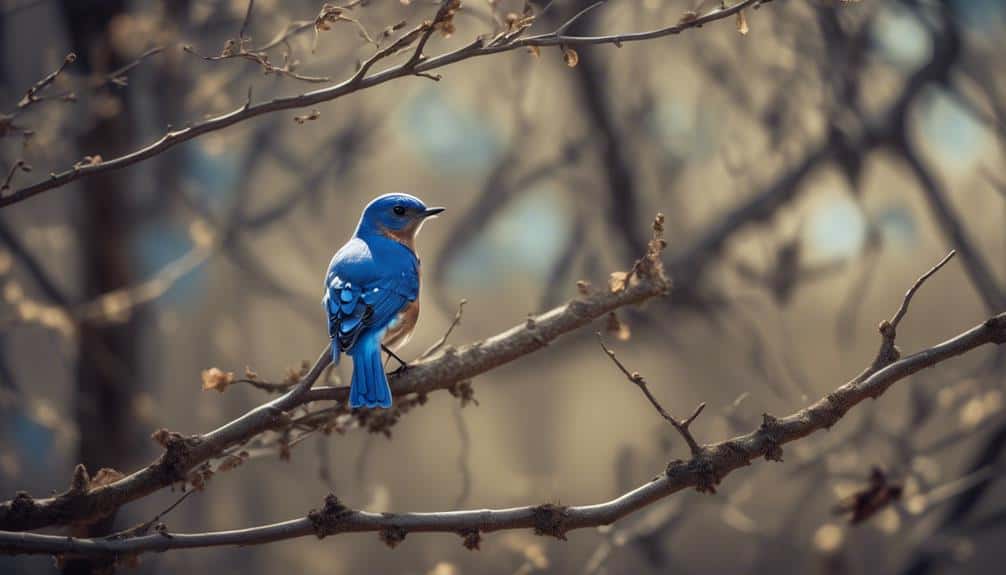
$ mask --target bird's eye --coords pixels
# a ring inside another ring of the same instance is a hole
[[[406,210],[404,206],[400,205],[397,205],[393,207],[393,211],[395,215],[401,216],[405,214]]]

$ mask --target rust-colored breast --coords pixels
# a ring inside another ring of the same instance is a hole
[[[413,332],[419,318],[420,305],[418,299],[406,305],[404,309],[400,312],[397,320],[393,327],[387,330],[384,336],[383,343],[390,348],[394,349],[407,343]]]
[[[395,230],[384,227],[380,228],[382,234],[406,246],[415,254],[415,237],[419,227],[419,221],[414,221],[400,230]]]

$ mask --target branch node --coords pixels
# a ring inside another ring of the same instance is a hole
[[[565,534],[567,530],[565,524],[568,517],[568,507],[550,503],[546,503],[533,508],[534,534],[541,536],[551,536],[564,541],[567,539]]]
[[[86,493],[90,479],[89,474],[84,464],[77,464],[74,470],[68,494],[72,496],[77,495],[82,495]]]
[[[190,465],[190,449],[199,443],[199,437],[191,437],[187,438],[180,433],[167,431],[169,430],[162,428],[153,433],[151,437],[162,446],[165,450],[157,464],[167,477],[169,484],[184,480]]]
[[[353,511],[341,503],[335,494],[330,493],[325,497],[323,509],[318,510],[312,509],[308,514],[308,518],[311,522],[315,533],[318,539],[322,539],[327,536],[335,534],[341,531],[345,521],[353,512]]]
[[[763,413],[763,421],[759,429],[761,435],[765,438],[766,446],[764,457],[768,461],[783,462],[783,451],[777,435],[779,428],[779,420],[775,417],[767,413]]]
[[[696,475],[695,486],[695,490],[700,493],[716,494],[716,486],[720,483],[721,477],[716,471],[715,465],[705,457],[696,457],[689,461],[686,465],[687,470]],[[669,473],[674,465],[673,461],[668,467],[667,472]]]
[[[379,533],[380,540],[392,549],[404,541],[408,533],[406,529],[400,526],[394,525],[389,525],[382,528]]]
[[[461,529],[458,533],[463,538],[463,546],[467,549],[473,551],[480,550],[481,538],[481,532],[476,528]]]
[[[11,502],[10,509],[11,518],[16,521],[25,518],[30,517],[36,510],[38,506],[33,498],[26,491],[18,491]]]
[[[1006,314],[1001,314],[987,320],[984,325],[988,329],[992,331],[991,341],[997,344],[1002,344],[1006,343]]]
[[[474,395],[474,390],[470,380],[463,380],[451,385],[448,389],[448,391],[451,395],[460,399],[462,408],[466,406],[470,403],[474,403],[477,407],[479,404]]]

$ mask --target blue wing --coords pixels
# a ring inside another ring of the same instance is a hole
[[[394,322],[401,310],[418,296],[419,283],[417,262],[411,254],[392,253],[381,259],[383,264],[378,267],[368,245],[359,240],[354,240],[345,246],[333,259],[326,281],[326,288],[323,300],[329,319],[329,333],[333,343],[333,352],[350,352],[360,337],[369,331],[381,332]]]

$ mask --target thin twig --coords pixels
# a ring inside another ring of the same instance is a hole
[[[31,172],[31,166],[27,164],[23,159],[18,159],[10,169],[0,189],[0,194],[10,189],[13,179],[17,171]]]
[[[114,84],[118,86],[122,86],[126,85],[126,80],[125,75],[139,65],[145,60],[164,51],[164,46],[158,46],[149,49],[132,61],[110,73],[106,75],[93,86],[96,88],[100,88],[108,84]]]
[[[693,457],[697,458],[702,456],[703,450],[691,434],[689,427],[694,420],[699,416],[706,406],[704,402],[699,404],[690,416],[684,420],[679,421],[668,413],[655,398],[650,391],[644,377],[638,372],[629,370],[616,356],[613,350],[607,347],[600,332],[596,332],[596,336],[602,349],[630,382],[639,387],[646,397],[662,417],[670,423],[682,436],[690,448]]]
[[[444,346],[452,332],[461,322],[463,310],[463,306],[467,303],[467,299],[461,299],[458,304],[458,309],[451,323],[442,337],[419,356],[420,360],[428,358]]]
[[[206,61],[213,62],[238,58],[247,60],[257,64],[262,68],[265,74],[275,74],[310,83],[326,83],[331,81],[331,77],[323,76],[309,76],[300,74],[294,71],[288,55],[284,56],[284,63],[281,67],[271,63],[267,53],[259,51],[248,51],[242,47],[235,52],[225,52],[217,56],[208,56],[201,54],[190,46],[183,46],[183,50]],[[247,109],[251,106],[246,105],[243,109]]]
[[[247,29],[249,25],[254,5],[254,0],[249,0],[245,15],[240,29],[238,37],[240,41],[244,41]]]
[[[588,13],[606,3],[607,0],[598,0],[598,1],[584,8],[575,15],[560,26],[555,32],[556,35],[561,36],[577,21]]]
[[[956,255],[956,250],[951,250],[943,259],[916,280],[916,281],[906,293],[901,305],[889,323],[895,329],[906,314],[910,303],[915,294],[927,280],[937,272]]]
[[[461,489],[455,501],[455,507],[460,507],[466,503],[471,494],[472,480],[472,475],[470,458],[471,444],[471,439],[469,430],[464,418],[463,408],[461,404],[454,406],[454,417],[460,443],[460,449],[458,455],[457,465],[461,478]]]
[[[780,458],[781,446],[835,425],[851,409],[862,402],[882,394],[896,382],[922,370],[985,345],[1006,343],[1006,313],[1002,313],[946,341],[895,362],[861,382],[851,381],[809,406],[783,418],[769,418],[755,431],[706,447],[701,465],[682,461],[671,462],[664,473],[649,482],[614,499],[598,504],[568,507],[551,504],[509,508],[420,513],[374,513],[349,509],[332,499],[324,509],[313,511],[308,516],[271,524],[231,531],[203,533],[160,533],[116,541],[8,531],[0,531],[0,549],[9,554],[63,554],[101,556],[188,548],[261,544],[308,536],[322,537],[347,532],[383,532],[392,529],[401,536],[414,532],[476,533],[513,529],[535,529],[537,533],[562,538],[571,530],[609,524],[668,496],[691,487],[710,491],[722,478],[762,457]]]
[[[190,489],[184,493],[174,502],[164,510],[159,513],[153,518],[145,522],[132,527],[106,536],[108,540],[118,540],[131,538],[149,533],[150,529],[158,524],[162,518],[166,516],[183,502],[190,496],[198,491],[194,489]]]
[[[19,112],[24,110],[43,99],[40,95],[46,88],[52,84],[68,65],[75,62],[77,57],[75,53],[71,52],[65,56],[63,61],[56,70],[40,80],[29,89],[19,102],[17,106]]]

